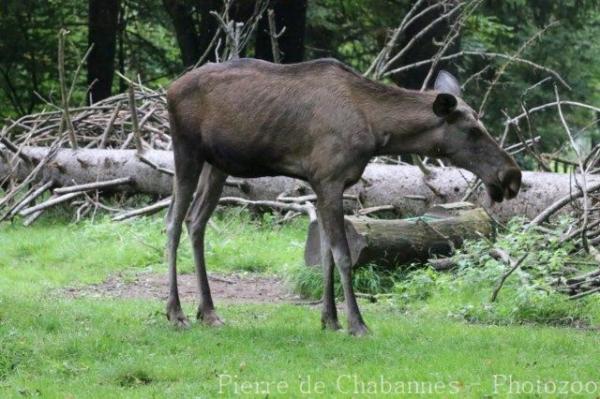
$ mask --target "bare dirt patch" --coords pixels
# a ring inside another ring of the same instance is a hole
[[[228,275],[211,275],[209,278],[213,300],[238,303],[247,303],[300,302],[301,298],[291,292],[281,278],[254,274],[232,274]],[[166,273],[162,274],[152,273],[139,273],[132,275],[119,273],[111,276],[104,282],[80,287],[73,287],[65,290],[67,295],[74,298],[81,297],[139,298],[156,299],[166,300],[168,293],[168,281]],[[178,283],[181,300],[194,300],[198,298],[197,280],[194,274],[179,275]]]

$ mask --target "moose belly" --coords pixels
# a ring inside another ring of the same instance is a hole
[[[203,151],[206,161],[228,174],[233,176],[247,178],[283,175],[303,179],[301,168],[294,162],[287,161],[285,154],[276,153],[272,148],[265,147],[258,145],[233,145],[217,140],[206,144]]]

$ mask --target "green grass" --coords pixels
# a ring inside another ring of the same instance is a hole
[[[600,357],[600,337],[597,332],[537,325],[497,325],[468,324],[446,313],[475,299],[484,292],[453,291],[436,284],[423,283],[429,294],[420,299],[407,297],[406,307],[394,301],[361,304],[373,334],[361,339],[319,330],[319,308],[289,305],[217,305],[228,325],[216,330],[197,325],[183,332],[169,327],[163,314],[164,304],[159,300],[71,299],[61,295],[60,287],[97,282],[118,271],[156,270],[164,273],[162,219],[158,217],[120,224],[103,221],[74,225],[54,216],[31,228],[0,226],[0,397],[87,398],[124,397],[128,398],[297,397],[398,397],[402,391],[418,398],[420,393],[435,393],[439,397],[482,397],[487,395],[530,392],[530,388],[549,392],[554,381],[556,388],[593,397],[600,393],[597,371]],[[301,218],[290,225],[276,227],[271,220],[254,220],[246,213],[233,210],[217,215],[216,229],[209,230],[209,270],[222,272],[247,270],[282,274],[301,265],[305,223]],[[181,265],[184,272],[192,269],[189,246],[184,240]],[[183,304],[187,314],[193,314],[195,304]]]
[[[86,221],[79,224],[71,224],[62,218],[58,215],[51,215],[30,228],[17,225],[0,225],[0,267],[1,273],[0,290],[17,286],[21,290],[30,292],[73,283],[91,283],[100,282],[110,274],[124,269],[166,272],[164,257],[164,215],[119,223],[114,223],[103,217],[95,222]],[[234,209],[215,215],[214,227],[209,227],[207,234],[206,257],[210,270],[218,272],[255,272],[278,273],[301,261],[306,229],[305,220],[297,219],[284,226],[275,224],[271,221],[253,218],[248,212]],[[190,245],[184,232],[179,252],[179,272],[191,273],[194,269]]]

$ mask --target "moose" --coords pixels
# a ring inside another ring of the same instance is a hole
[[[352,285],[351,260],[344,227],[343,192],[359,180],[369,160],[375,156],[408,153],[448,159],[456,166],[469,170],[482,180],[492,200],[497,202],[515,197],[520,189],[521,172],[514,159],[495,142],[474,110],[461,99],[460,84],[450,73],[442,71],[437,75],[433,90],[421,92],[390,86],[367,79],[335,59],[322,59],[294,64],[282,65],[254,59],[239,59],[217,64],[210,63],[188,72],[172,83],[166,93],[173,145],[175,172],[173,197],[167,215],[167,251],[170,289],[166,307],[167,317],[175,326],[186,327],[189,323],[180,305],[177,282],[176,257],[184,220],[192,243],[200,296],[197,319],[208,325],[222,325],[212,300],[204,257],[204,239],[207,222],[217,204],[228,175],[245,178],[281,175],[305,180],[316,193],[324,280],[321,320],[323,329],[340,330],[334,295],[334,264],[339,271],[347,312],[347,329],[350,334],[359,336],[370,332],[360,312]]]

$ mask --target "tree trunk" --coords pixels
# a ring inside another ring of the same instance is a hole
[[[411,64],[420,61],[432,58],[440,48],[438,44],[443,43],[450,31],[451,27],[455,20],[446,18],[435,25],[416,42],[403,56],[395,65],[399,66]],[[401,87],[420,90],[431,65],[428,64],[423,66],[405,71],[401,73],[392,75],[390,78]],[[399,42],[398,50],[408,43],[413,37],[424,29],[433,21],[441,16],[446,12],[443,7],[438,7],[417,20],[406,29],[403,40]],[[429,86],[432,86],[440,69],[445,69],[456,75],[457,71],[453,64],[447,61],[441,61],[434,70],[433,78],[429,82]],[[460,35],[450,46],[447,53],[451,54],[460,50]],[[424,2],[418,9],[417,13],[432,5],[436,1],[430,0]]]
[[[294,63],[303,61],[304,57],[304,45],[306,21],[307,0],[288,1],[284,0],[277,0],[272,2],[271,7],[274,11],[276,28],[278,33],[285,27],[283,34],[277,39],[281,53],[281,63]],[[256,34],[256,45],[255,54],[256,58],[273,61],[273,57],[268,19],[265,14],[261,19]]]
[[[171,19],[175,32],[178,45],[180,49],[182,62],[184,66],[194,65],[200,57],[200,52],[199,39],[196,30],[196,25],[193,16],[193,10],[189,2],[181,0],[163,0],[163,4]]]
[[[424,261],[436,256],[450,256],[456,248],[460,247],[465,239],[475,239],[481,236],[491,236],[493,232],[492,220],[483,209],[464,209],[443,215],[438,212],[411,219],[377,219],[362,217],[346,217],[345,224],[347,237],[353,265],[362,265],[373,263],[390,268],[416,261]],[[305,247],[305,262],[308,267],[321,264],[319,228],[317,221],[312,221],[309,226],[307,239]]]
[[[364,207],[383,205],[393,205],[398,216],[405,217],[423,214],[435,204],[461,201],[474,176],[465,170],[454,168],[432,168],[432,176],[426,179],[417,167],[377,164],[369,164],[366,169],[360,182],[346,191],[357,196]],[[115,187],[119,190],[168,195],[172,192],[172,177],[152,168],[138,159],[135,150],[65,149],[59,150],[56,156],[40,177],[53,178],[58,185],[80,184],[131,176],[136,181],[131,185]],[[524,172],[521,192],[515,199],[492,205],[484,189],[476,190],[469,200],[486,208],[491,215],[502,221],[518,215],[532,219],[558,199],[577,190],[572,184],[573,180],[568,174],[561,174],[538,172]],[[250,199],[274,200],[283,193],[289,196],[305,195],[311,192],[306,183],[288,177],[267,177],[254,179],[245,179],[246,184],[243,188],[226,187],[224,195]],[[0,181],[11,174],[21,181],[30,173],[32,166],[22,162],[14,173],[8,161],[15,155],[7,149],[0,147]],[[164,169],[173,170],[172,153],[167,151],[147,150],[144,156]],[[41,159],[49,150],[44,147],[23,147],[23,154],[35,160]],[[590,186],[600,182],[599,176],[588,176],[587,182]],[[358,207],[356,201],[345,200],[348,210]]]
[[[88,85],[91,85],[88,96],[92,103],[110,97],[113,79],[117,29],[120,6],[120,0],[89,0],[88,21],[88,44],[94,46],[87,61],[87,77]]]
[[[218,29],[218,21],[214,16],[209,13],[212,11],[220,12],[222,1],[214,0],[199,0],[197,6],[200,17],[199,38],[199,54],[200,56],[205,53]],[[205,61],[215,61],[215,57],[214,50],[208,53]]]

